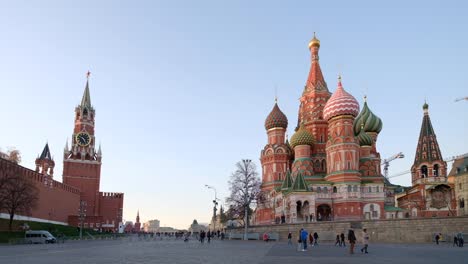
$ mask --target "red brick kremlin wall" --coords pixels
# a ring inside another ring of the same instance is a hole
[[[17,174],[32,179],[35,183],[39,191],[39,197],[38,206],[28,215],[21,214],[21,215],[46,220],[68,223],[68,215],[77,215],[80,199],[80,191],[73,187],[54,180],[51,180],[42,174],[36,172],[4,159],[0,158],[0,177],[3,177],[8,174]]]

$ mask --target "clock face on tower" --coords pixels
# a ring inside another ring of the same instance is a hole
[[[79,146],[86,146],[90,144],[91,140],[91,138],[89,134],[85,132],[81,132],[76,135],[76,141]]]

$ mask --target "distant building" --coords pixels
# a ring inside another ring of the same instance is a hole
[[[141,226],[139,214],[139,210],[137,213],[136,221],[133,227],[133,232],[140,232],[141,230]]]
[[[198,222],[195,218],[187,231],[194,233],[198,233],[203,230],[208,230],[208,226],[205,224],[198,223]]]
[[[455,189],[456,198],[457,204],[457,215],[468,215],[468,209],[465,205],[465,201],[468,201],[468,153],[460,157],[455,159],[451,170],[449,174],[449,178],[453,178]]]
[[[156,219],[152,220],[150,220],[143,224],[143,230],[146,232],[157,232],[157,231],[160,227],[160,221]]]

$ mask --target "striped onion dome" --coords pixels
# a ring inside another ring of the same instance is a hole
[[[372,146],[373,142],[373,140],[371,136],[365,132],[364,124],[361,124],[361,128],[359,133],[357,136],[359,143],[360,146]]]
[[[368,106],[367,103],[366,98],[364,104],[364,105],[361,111],[354,121],[353,129],[354,131],[354,135],[357,136],[360,132],[362,123],[364,126],[364,131],[367,132],[373,132],[378,133],[382,130],[383,124],[382,120],[371,111]]]
[[[324,108],[323,112],[323,116],[327,121],[334,117],[342,115],[348,115],[357,116],[359,112],[359,103],[352,95],[345,91],[342,85],[341,81],[341,77],[339,77],[338,85],[337,89],[330,98],[327,102]]]

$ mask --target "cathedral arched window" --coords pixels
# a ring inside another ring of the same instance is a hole
[[[352,191],[352,186],[350,185],[347,186],[347,191],[350,192]]]
[[[325,173],[326,169],[326,161],[324,160],[322,160],[322,171],[324,171]]]
[[[337,187],[335,185],[333,188],[333,193],[337,193]]]
[[[464,208],[464,198],[461,198],[459,202],[459,206],[460,208]]]
[[[372,187],[370,185],[368,188],[368,192],[371,193],[372,191]]]
[[[428,177],[428,169],[426,165],[423,165],[421,168],[421,178],[424,178]]]
[[[328,188],[326,187],[323,188],[324,193],[328,193]]]
[[[88,115],[88,111],[87,108],[84,108],[83,112],[83,116],[87,116]]]
[[[319,187],[317,187],[316,190],[317,193],[321,193],[321,188]]]
[[[436,163],[433,167],[433,172],[434,176],[437,176],[435,177],[439,176],[439,165],[437,164]]]
[[[353,192],[357,192],[358,191],[358,187],[359,186],[355,185],[353,187]]]

